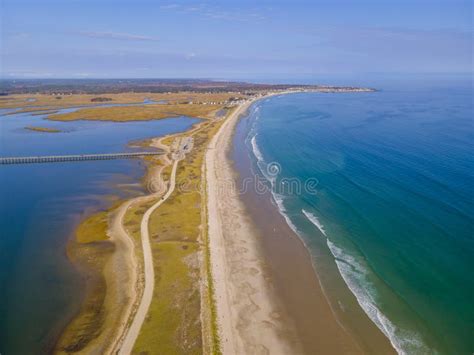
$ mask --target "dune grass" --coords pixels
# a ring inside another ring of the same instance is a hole
[[[199,263],[197,253],[199,246],[195,243],[173,241],[169,242],[153,243],[153,253],[156,282],[153,294],[153,301],[134,348],[134,353],[160,354],[202,354],[202,342],[200,318]]]
[[[202,167],[204,156],[209,141],[222,122],[206,121],[201,124],[201,128],[193,133],[193,149],[178,166],[175,191],[151,216],[149,226],[155,272],[155,283],[154,294],[149,311],[134,348],[134,353],[153,354],[198,354],[205,353],[220,354],[219,342],[213,297],[213,287],[210,278],[210,268],[207,245],[207,234],[205,201],[205,191],[203,190]],[[176,137],[188,135],[184,133],[166,138],[162,142],[171,146]],[[201,285],[208,295],[202,295]],[[166,169],[162,172],[166,178],[168,174]],[[205,344],[203,343],[203,332],[204,332]],[[209,316],[203,317],[203,312]]]

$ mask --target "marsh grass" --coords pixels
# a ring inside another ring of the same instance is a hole
[[[85,280],[84,300],[79,311],[63,332],[61,337],[56,345],[56,353],[64,353],[79,352],[91,344],[102,332],[107,316],[106,304],[107,286],[105,271],[105,266],[116,248],[107,236],[108,224],[108,215],[106,211],[102,211],[88,217],[80,223],[76,231],[75,237],[68,245],[67,250],[68,256],[79,269]]]
[[[62,132],[61,130],[53,128],[42,127],[34,126],[26,126],[25,129],[33,131],[41,132],[46,133],[58,133]]]
[[[76,230],[76,242],[81,244],[104,241],[109,239],[107,235],[108,225],[108,211],[101,211],[91,215],[82,221],[79,225]]]
[[[31,111],[54,109],[84,105],[93,105],[98,103],[91,100],[97,97],[97,94],[80,94],[64,95],[60,96],[47,94],[16,94],[9,95],[7,100],[0,101],[0,108],[24,108]],[[227,100],[232,97],[245,97],[237,93],[202,93],[185,91],[170,93],[135,93],[131,92],[119,93],[104,93],[100,95],[113,99],[107,104],[120,104],[143,103],[145,99],[156,101],[163,101],[170,104],[176,104],[182,102],[222,102]],[[32,102],[27,100],[32,98],[36,100]],[[55,97],[61,97],[60,101]]]
[[[203,180],[203,161],[207,145],[223,121],[207,120],[191,131],[167,137],[161,143],[171,146],[176,138],[192,134],[194,142],[192,151],[179,163],[176,178],[177,186],[170,198],[152,213],[149,224],[155,275],[155,285],[151,306],[134,348],[134,353],[149,354],[199,354],[204,353],[221,354],[219,340],[207,232],[206,195]],[[120,298],[111,287],[107,287],[109,278],[114,279],[106,271],[106,265],[115,251],[114,243],[107,236],[109,218],[118,204],[109,210],[96,213],[84,219],[77,228],[75,237],[68,246],[68,256],[81,270],[87,282],[84,301],[79,312],[68,325],[56,347],[57,353],[86,352],[94,348],[100,349],[107,341],[104,337],[115,327],[113,310],[120,306]],[[143,252],[141,246],[140,224],[144,214],[158,199],[150,197],[131,204],[124,216],[124,227],[133,240],[140,270],[143,270]],[[163,180],[169,181],[172,165],[167,165],[161,171]],[[148,160],[149,169],[157,168],[162,162]],[[143,274],[138,281],[143,284]]]
[[[211,118],[224,106],[220,105],[183,104],[182,104],[168,104],[164,105],[153,105],[131,106],[100,107],[86,108],[67,113],[52,114],[47,116],[47,119],[57,121],[92,120],[121,122],[132,121],[141,121],[154,120],[172,117],[185,116],[200,118]]]

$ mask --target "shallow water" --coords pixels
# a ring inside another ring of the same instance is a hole
[[[117,160],[0,166],[0,272],[0,354],[34,354],[48,351],[66,321],[77,308],[81,299],[82,280],[65,256],[65,246],[75,227],[82,217],[88,213],[109,206],[114,199],[142,193],[142,187],[137,183],[144,172],[144,166],[139,159]],[[185,117],[143,122],[129,122],[123,123],[92,121],[54,122],[30,114],[2,115],[9,111],[2,111],[0,115],[0,146],[1,156],[14,156],[109,153],[134,150],[126,144],[132,141],[186,130],[198,120]],[[63,133],[43,133],[25,130],[24,126],[35,125],[60,129]]]
[[[474,144],[472,87],[468,81],[457,80],[446,83],[408,81],[395,83],[376,82],[380,92],[370,93],[328,94],[302,93],[269,98],[255,105],[250,114],[253,125],[248,141],[248,146],[264,175],[273,182],[275,203],[285,214],[291,227],[301,235],[315,254],[323,252],[333,257],[342,276],[364,310],[375,324],[382,330],[400,353],[419,353],[470,354],[474,349],[472,337],[474,280],[472,272],[474,268],[473,161]],[[293,178],[302,183],[301,190],[288,188]],[[314,190],[305,189],[304,183],[311,180],[316,182]],[[329,289],[332,281],[321,277]],[[321,250],[321,241],[325,241],[325,250]],[[267,164],[275,163],[269,170]]]

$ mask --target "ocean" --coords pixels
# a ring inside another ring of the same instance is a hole
[[[471,354],[474,350],[474,273],[474,203],[473,186],[474,164],[473,94],[472,81],[458,77],[453,80],[431,78],[427,81],[416,78],[401,80],[378,80],[371,85],[379,91],[371,93],[301,93],[271,97],[257,102],[250,110],[247,118],[249,129],[246,144],[258,174],[270,181],[274,204],[284,216],[290,226],[303,240],[314,256],[314,264],[318,270],[329,270],[332,262],[338,274],[318,274],[331,299],[339,296],[331,293],[334,277],[341,277],[366,314],[386,336],[397,351],[403,354]],[[333,301],[339,312],[344,312],[344,299]]]
[[[84,281],[66,256],[66,245],[79,221],[92,212],[110,207],[115,200],[145,193],[139,181],[145,171],[145,166],[140,159],[95,161],[0,166],[0,301],[0,354],[37,354],[50,352],[58,335],[79,306],[83,296]],[[184,117],[144,122],[127,122],[123,123],[91,121],[57,122],[44,120],[45,115],[36,116],[30,113],[6,115],[10,110],[5,110],[0,113],[0,146],[1,156],[23,156],[107,153],[134,151],[129,142],[186,130],[198,120]],[[62,133],[43,133],[26,130],[25,126],[36,126],[60,129]]]

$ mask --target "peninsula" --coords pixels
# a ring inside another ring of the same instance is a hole
[[[186,132],[160,137],[153,137],[139,143],[140,147],[159,148],[164,154],[142,157],[148,169],[142,181],[147,194],[116,202],[107,209],[88,216],[81,221],[67,247],[67,255],[88,281],[80,310],[70,319],[53,346],[56,353],[71,353],[99,351],[105,353],[216,353],[235,354],[268,351],[272,353],[299,353],[309,350],[287,305],[270,281],[272,273],[262,249],[260,237],[246,216],[248,212],[237,195],[233,195],[221,183],[233,181],[235,173],[228,156],[234,128],[239,119],[257,100],[276,95],[311,92],[328,93],[374,91],[364,88],[296,85],[265,85],[241,83],[203,81],[191,82],[132,82],[127,85],[97,82],[93,84],[17,82],[6,85],[8,93],[0,102],[0,108],[16,108],[41,120],[68,121],[82,120],[123,122],[164,119],[168,117],[186,116],[198,118],[199,122]],[[363,348],[354,337],[341,328],[321,289],[316,287],[326,329],[320,331],[328,336],[323,348],[341,351],[363,352]],[[316,281],[317,277],[308,260],[304,270]],[[28,129],[50,131],[36,126]],[[305,285],[300,284],[299,292],[304,293]],[[96,100],[99,94],[107,99]]]

